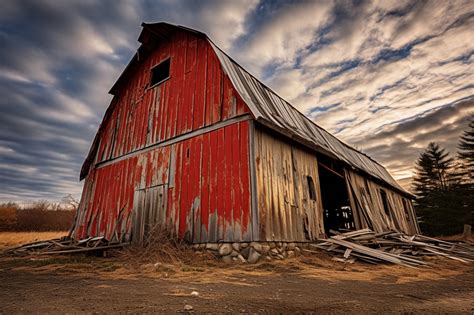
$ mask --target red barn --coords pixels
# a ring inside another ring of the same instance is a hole
[[[356,229],[368,227],[376,231],[396,230],[411,233],[419,232],[410,194],[398,185],[385,168],[367,156],[339,140],[310,120],[245,70],[215,45],[205,34],[180,26],[164,23],[144,24],[139,39],[141,46],[110,91],[113,96],[79,176],[85,180],[80,206],[70,235],[76,239],[102,235],[109,241],[142,241],[152,227],[157,225],[168,229],[178,237],[194,243],[265,241],[292,242],[307,242],[326,236],[329,230]]]

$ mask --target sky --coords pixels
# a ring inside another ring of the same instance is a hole
[[[385,166],[402,185],[408,187],[416,159],[430,141],[435,141],[455,155],[459,135],[467,128],[467,121],[474,111],[474,1],[329,1],[259,1],[255,0],[207,1],[137,1],[105,0],[101,1],[3,0],[0,5],[0,156],[0,202],[13,201],[49,200],[56,201],[69,194],[79,198],[82,187],[79,177],[79,170],[111,98],[107,93],[139,46],[137,39],[143,22],[163,21],[186,26],[205,32],[213,41],[249,71],[318,124],[341,139],[366,153]]]

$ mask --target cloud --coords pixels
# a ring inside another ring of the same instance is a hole
[[[274,6],[270,3],[264,3],[260,5],[254,13],[253,17],[255,25],[250,31],[243,35],[238,40],[239,51],[244,51],[239,56],[250,71],[254,71],[259,76],[264,75],[261,70],[261,65],[274,64],[281,66],[294,64],[297,55],[306,50],[312,45],[317,34],[323,25],[331,19],[330,11],[333,6],[332,1],[302,1],[295,4],[283,2]]]
[[[358,147],[371,156],[376,156],[379,162],[386,166],[391,173],[408,189],[410,188],[411,178],[415,162],[421,152],[425,150],[429,142],[435,141],[445,147],[452,157],[456,157],[457,147],[459,137],[468,125],[468,118],[473,114],[474,102],[474,96],[468,99],[443,106],[409,118],[396,124],[391,125],[387,125],[373,135],[368,135],[353,144]]]
[[[471,40],[474,23],[474,6],[472,2],[423,2],[419,1],[391,2],[336,2],[330,5],[322,24],[314,28],[313,45],[293,45],[285,60],[278,58],[279,44],[266,43],[266,50],[271,54],[268,63],[260,62],[260,72],[264,73],[270,66],[271,72],[266,79],[271,87],[305,113],[316,122],[347,142],[352,143],[368,152],[377,160],[381,160],[397,178],[408,178],[419,150],[423,149],[429,140],[437,140],[443,145],[453,150],[461,129],[459,122],[470,114],[466,111],[461,111],[454,121],[455,125],[445,123],[439,124],[432,112],[447,113],[452,104],[472,96],[474,75],[473,59],[474,45]],[[420,136],[414,139],[395,126],[407,127],[407,121],[421,129],[413,132]],[[285,24],[283,19],[273,19],[271,25]],[[403,139],[411,139],[410,145],[405,151]],[[381,144],[371,140],[374,134],[379,135]],[[272,34],[276,38],[286,36],[286,28],[278,35]],[[386,133],[387,128],[395,128],[396,133]],[[418,120],[427,124],[417,124]],[[280,28],[271,28],[276,32]],[[394,143],[393,147],[385,143]],[[431,129],[426,129],[432,122]]]
[[[226,50],[230,49],[232,44],[235,39],[244,33],[249,31],[246,27],[246,18],[249,13],[254,10],[259,1],[255,0],[243,0],[239,1],[227,0],[215,0],[201,1],[185,0],[183,1],[161,1],[157,2],[147,1],[138,2],[137,7],[141,18],[148,22],[166,21],[196,29],[205,32],[217,45]]]

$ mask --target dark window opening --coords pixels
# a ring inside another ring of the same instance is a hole
[[[350,202],[345,177],[341,175],[345,172],[342,167],[335,162],[323,157],[318,157],[318,161],[323,159],[324,163],[318,163],[319,182],[323,209],[324,223],[324,227],[326,235],[330,235],[332,231],[340,231],[355,230],[355,225],[353,211],[350,206]]]
[[[386,215],[390,217],[390,211],[388,203],[387,196],[386,192],[382,189],[380,189],[380,193],[382,200],[384,210],[386,214]]]
[[[311,176],[307,176],[307,181],[309,194],[309,198],[312,200],[316,200],[316,192],[314,182]]]
[[[150,85],[153,86],[158,84],[164,81],[169,78],[170,70],[170,58],[167,59],[151,69],[151,80]]]

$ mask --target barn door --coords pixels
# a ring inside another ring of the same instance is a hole
[[[133,213],[133,218],[132,241],[134,243],[140,244],[147,240],[158,228],[165,227],[166,221],[167,191],[167,185],[160,185],[151,187],[135,191]]]

